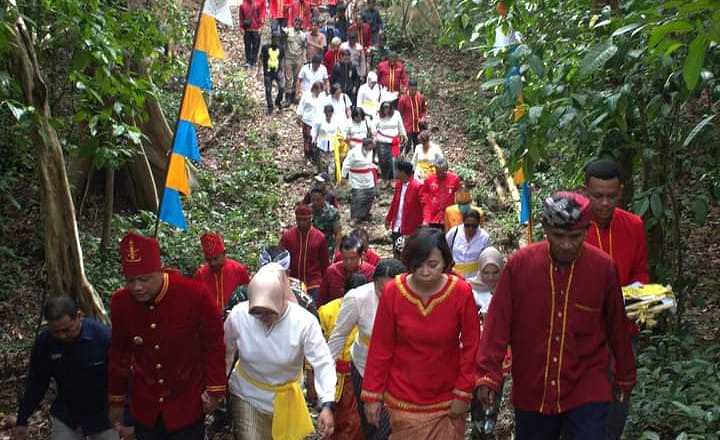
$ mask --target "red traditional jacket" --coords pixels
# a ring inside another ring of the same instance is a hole
[[[381,258],[379,254],[378,254],[372,249],[368,249],[364,255],[362,260],[375,267],[379,262]],[[334,255],[333,262],[343,262],[343,257],[341,251],[337,250]]]
[[[110,304],[112,324],[112,333],[109,351],[108,384],[109,400],[112,405],[122,405],[130,393],[130,409],[136,420],[146,426],[154,426],[160,416],[168,430],[175,431],[196,423],[203,417],[201,394],[205,391],[212,395],[223,396],[226,390],[226,384],[222,319],[219,310],[203,285],[176,272],[164,272],[163,288],[151,304],[138,303],[125,287],[113,293]],[[129,383],[133,389],[129,394]]]
[[[288,9],[287,7],[292,4],[294,0],[270,0],[270,15],[272,19],[286,18],[286,14]]]
[[[442,180],[437,174],[427,177],[424,182],[421,198],[424,206],[423,213],[423,223],[428,224],[437,223],[444,224],[444,216],[446,208],[454,204],[455,194],[462,185],[461,179],[452,171],[448,171]]]
[[[329,265],[328,254],[328,249],[325,237],[323,233],[314,227],[310,227],[309,231],[303,234],[294,226],[283,233],[280,244],[284,248],[288,250],[291,255],[290,276],[301,280],[306,286],[308,290],[318,288],[322,280]]]
[[[220,310],[224,310],[233,293],[239,286],[246,285],[250,282],[250,277],[244,265],[230,258],[226,258],[225,263],[222,269],[219,273],[212,272],[207,264],[203,264],[195,273],[194,278],[204,284],[207,290],[215,300]]]
[[[479,356],[478,384],[487,386],[498,391],[502,378],[502,365],[508,345],[512,346],[513,405],[518,409],[546,414],[560,414],[589,402],[603,402],[612,400],[612,386],[608,376],[610,351],[616,359],[615,385],[628,393],[636,381],[636,370],[629,334],[625,325],[626,319],[622,296],[614,265],[605,253],[590,245],[584,243],[580,255],[570,267],[560,270],[551,260],[547,240],[521,249],[513,256],[505,267],[490,306],[484,326]]]
[[[345,292],[345,283],[347,279],[353,273],[346,273],[344,269],[342,261],[330,265],[320,286],[318,298],[318,307],[319,307],[337,298],[343,297]],[[364,261],[361,261],[360,266],[357,272],[362,274],[370,281],[372,281],[375,268],[376,267]]]
[[[420,92],[416,92],[414,96],[407,94],[400,96],[398,104],[398,110],[402,117],[404,126],[407,133],[420,133],[420,124],[425,118],[427,114],[427,102],[424,96]]]
[[[302,20],[302,29],[307,31],[311,29],[312,17],[312,5],[306,0],[302,2],[296,1],[287,7],[287,11],[288,27],[294,27],[295,19],[296,17],[300,17]]]
[[[323,63],[326,67],[328,72],[331,74],[336,63],[340,62],[341,54],[340,49],[328,49],[324,56]]]
[[[478,347],[480,330],[476,307],[470,286],[460,277],[450,274],[445,285],[425,303],[407,284],[407,274],[403,274],[387,285],[380,299],[371,339],[367,363],[363,379],[361,399],[366,402],[383,401],[388,406],[408,411],[431,412],[449,408],[452,399],[471,400],[476,378],[475,358]]]
[[[377,68],[378,82],[392,92],[403,92],[407,89],[408,83],[408,76],[404,64],[398,60],[394,66],[390,66],[389,60],[384,60],[378,64]]]
[[[255,2],[257,9],[258,9],[261,22],[262,26],[265,22],[266,17],[267,13],[267,1],[265,0],[255,0]]]
[[[422,224],[423,220],[423,205],[421,199],[421,195],[423,184],[412,177],[408,182],[403,205],[403,214],[400,226],[400,233],[403,235],[410,235],[416,231]],[[399,211],[402,188],[402,182],[396,181],[393,198],[391,202],[389,210],[386,216],[386,221],[390,223],[391,230],[393,228]]]
[[[365,50],[369,49],[372,45],[372,33],[371,26],[367,23],[361,22],[357,22],[348,27],[348,35],[356,33],[358,37],[358,42],[362,45]]]
[[[239,22],[241,27],[244,28],[245,24],[245,20],[249,22],[249,26],[246,30],[255,31],[259,31],[263,25],[263,16],[259,5],[253,0],[244,0],[240,6],[239,11]],[[264,8],[264,1],[262,6]]]

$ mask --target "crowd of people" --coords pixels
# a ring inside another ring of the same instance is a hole
[[[395,53],[374,65],[375,51],[382,43],[382,21],[374,3],[304,0],[271,0],[269,10],[272,19],[270,44],[260,44],[266,9],[265,0],[243,0],[240,11],[248,67],[256,66],[264,78],[268,111],[296,104],[305,157],[319,165],[314,187],[294,205],[294,224],[280,232],[277,244],[261,250],[253,276],[244,264],[229,257],[221,232],[206,232],[199,239],[205,262],[191,277],[163,265],[158,241],[131,231],[119,243],[125,285],[110,297],[111,328],[85,316],[69,296],[52,296],[43,307],[48,327],[38,335],[32,354],[26,389],[19,406],[14,438],[25,439],[30,416],[38,409],[52,379],[58,386],[51,412],[54,439],[204,439],[206,415],[225,411],[237,440],[302,440],[316,431],[321,438],[342,440],[381,439],[463,439],[470,419],[474,438],[491,438],[506,378],[511,375],[516,439],[618,439],[622,435],[635,376],[634,346],[637,329],[626,317],[620,286],[648,282],[647,247],[641,218],[619,208],[624,179],[614,161],[599,158],[585,168],[585,187],[579,192],[558,191],[544,201],[540,215],[546,239],[520,249],[507,260],[485,228],[485,216],[446,159],[427,127],[427,103]],[[384,219],[393,255],[373,250],[364,223],[369,222],[380,180],[393,195]],[[349,181],[351,232],[344,233],[335,187]],[[324,22],[318,8],[325,7],[332,18]],[[338,143],[345,143],[348,151],[338,152]]]

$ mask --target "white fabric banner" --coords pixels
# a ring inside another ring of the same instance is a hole
[[[234,27],[233,19],[231,14],[229,0],[206,0],[203,10],[203,13],[216,18],[220,22],[230,27]]]

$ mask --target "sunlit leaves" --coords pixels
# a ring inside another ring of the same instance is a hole
[[[611,40],[607,40],[592,47],[587,53],[581,62],[580,73],[583,77],[589,75],[603,68],[608,61],[617,53],[618,48]]]

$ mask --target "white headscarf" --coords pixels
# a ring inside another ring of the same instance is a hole
[[[480,286],[484,286],[485,290],[489,291],[490,289],[482,282],[481,277],[482,270],[489,265],[492,264],[496,266],[502,273],[505,263],[505,257],[499,250],[491,246],[484,249],[481,253],[479,257],[479,266],[476,285]]]

